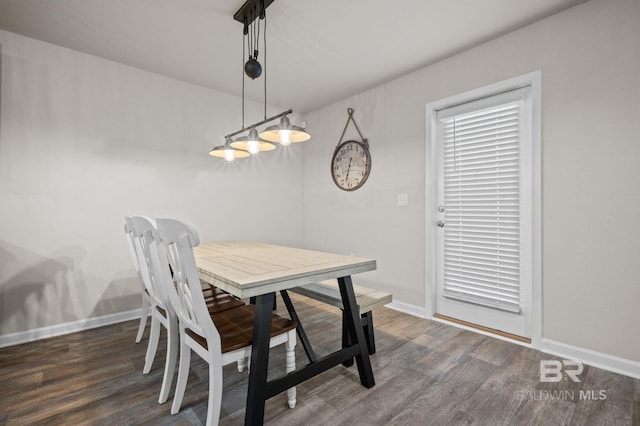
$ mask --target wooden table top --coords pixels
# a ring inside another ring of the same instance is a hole
[[[211,284],[240,298],[245,298],[287,289],[328,279],[347,276],[376,269],[376,260],[370,259],[255,242],[237,241],[227,242],[205,242],[194,248],[194,254],[202,280]]]

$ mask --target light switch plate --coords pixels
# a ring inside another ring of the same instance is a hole
[[[408,193],[398,193],[397,196],[397,205],[400,206],[407,206],[409,202],[408,197]]]

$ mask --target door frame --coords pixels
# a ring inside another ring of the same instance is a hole
[[[531,283],[532,287],[531,314],[531,346],[538,349],[541,345],[542,331],[542,205],[541,190],[542,186],[541,137],[541,71],[539,70],[432,102],[426,105],[425,164],[427,168],[425,172],[425,263],[425,308],[427,318],[433,319],[436,307],[436,270],[437,266],[436,229],[437,157],[435,140],[436,136],[436,111],[514,89],[530,86],[532,99],[532,183],[531,229],[532,233],[531,250]]]

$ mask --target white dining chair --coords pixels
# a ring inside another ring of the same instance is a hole
[[[140,260],[136,251],[134,240],[135,234],[132,217],[125,217],[125,224],[124,229],[127,243],[133,263],[139,278],[143,285],[142,294],[142,298],[141,315],[137,334],[135,339],[135,343],[139,343],[142,338],[150,311],[151,298],[146,288],[142,274],[140,264]]]
[[[177,316],[170,306],[157,277],[152,269],[151,256],[148,238],[142,237],[147,233],[155,230],[155,224],[152,219],[140,216],[132,216],[134,240],[134,247],[138,255],[141,273],[147,292],[150,297],[151,325],[148,343],[143,370],[143,374],[149,374],[154,361],[159,341],[161,325],[166,329],[167,349],[163,378],[159,399],[159,403],[165,403],[168,399],[177,361],[178,341],[178,331]]]
[[[224,311],[217,314],[210,314],[207,310],[192,249],[199,244],[199,237],[195,229],[189,224],[173,219],[156,219],[161,244],[152,244],[153,262],[157,275],[163,277],[162,284],[179,319],[180,341],[180,358],[177,383],[171,410],[172,415],[179,412],[183,399],[190,367],[191,351],[193,351],[209,364],[209,393],[208,398],[207,425],[218,424],[222,405],[223,366],[250,357],[253,332],[254,306],[244,306]],[[296,334],[294,321],[273,314],[270,347],[285,343],[285,372],[295,371],[295,354]],[[287,398],[290,409],[296,406],[296,389],[292,388],[287,391]]]
[[[143,216],[126,217],[124,229],[129,231],[131,246],[139,264],[139,274],[144,284],[151,316],[151,326],[143,370],[143,374],[148,374],[151,370],[157,351],[162,326],[166,330],[167,340],[167,351],[165,362],[163,378],[159,398],[159,403],[165,403],[168,399],[174,374],[177,357],[179,333],[176,316],[169,303],[166,295],[158,284],[158,280],[151,266],[149,247],[150,240],[142,237],[146,232],[156,229],[154,220]],[[208,311],[214,313],[246,305],[242,301],[213,287],[207,285],[203,290]],[[244,367],[243,362],[238,362],[238,368],[241,372]]]

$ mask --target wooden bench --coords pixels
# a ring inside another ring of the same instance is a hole
[[[373,355],[376,352],[373,328],[372,310],[376,308],[392,302],[392,294],[359,286],[353,285],[354,292],[361,317],[366,342],[369,350],[369,354]],[[350,345],[349,333],[346,330],[344,314],[344,309],[337,279],[332,279],[290,289],[289,291],[320,301],[339,308],[343,311],[342,325],[343,329],[343,347]]]

